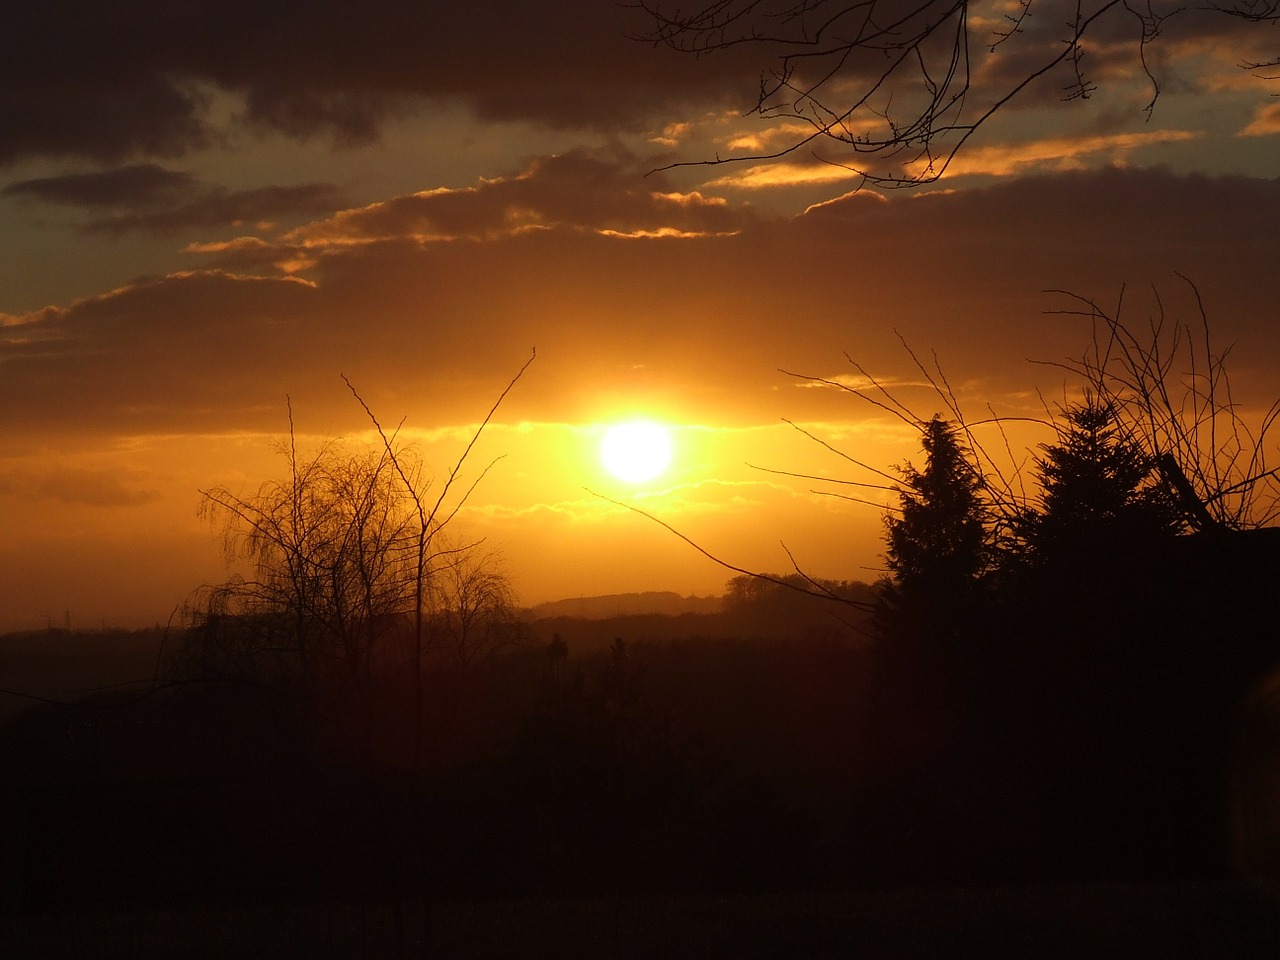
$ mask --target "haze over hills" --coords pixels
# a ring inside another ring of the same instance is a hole
[[[622,616],[653,615],[709,614],[723,612],[725,599],[720,596],[683,596],[673,591],[649,591],[586,597],[570,598],[537,604],[526,609],[530,618],[535,620],[562,617],[599,620]]]

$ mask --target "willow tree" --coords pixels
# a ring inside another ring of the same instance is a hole
[[[242,665],[276,678],[289,677],[307,689],[342,681],[359,689],[368,684],[382,654],[381,642],[397,625],[397,618],[412,607],[415,588],[413,549],[417,533],[413,511],[387,456],[379,451],[351,451],[329,441],[311,455],[300,455],[292,432],[282,451],[288,464],[285,478],[265,481],[252,496],[241,496],[222,486],[202,491],[202,514],[221,525],[227,559],[244,571],[211,593],[217,604],[192,610],[196,625],[204,629],[200,653],[205,666],[218,659],[220,638],[209,631],[232,613],[251,623],[259,641],[252,663]]]
[[[352,386],[351,391],[374,425],[380,444],[372,448],[350,448],[329,440],[308,456],[298,452],[291,412],[289,436],[280,448],[288,466],[285,478],[264,482],[253,495],[243,496],[223,486],[202,491],[202,512],[220,525],[228,558],[246,569],[223,584],[202,590],[188,609],[192,629],[178,668],[191,673],[287,683],[322,712],[337,703],[355,711],[364,740],[369,738],[377,693],[407,682],[412,691],[413,770],[421,765],[424,685],[423,666],[434,623],[448,621],[459,607],[467,612],[469,638],[475,646],[476,623],[511,621],[512,586],[481,544],[447,535],[451,525],[493,463],[465,476],[475,445],[504,399],[533,360],[532,356],[503,390],[442,482],[430,480],[417,453],[399,440],[398,430],[388,434]]]

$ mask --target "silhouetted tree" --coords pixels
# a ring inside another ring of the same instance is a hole
[[[1201,538],[1189,536],[1188,514],[1154,458],[1109,399],[1087,389],[1082,400],[1067,406],[1056,426],[1058,439],[1041,447],[1033,471],[1039,494],[1012,523],[1012,551],[1004,556],[985,630],[992,640],[969,681],[980,716],[980,747],[1006,771],[1007,784],[1000,802],[1024,812],[1024,843],[1071,873],[1126,876],[1164,876],[1219,870],[1227,855],[1225,823],[1228,742],[1237,704],[1266,667],[1227,623],[1253,621],[1261,611],[1256,598],[1241,600],[1233,583],[1254,582],[1257,574],[1242,575],[1241,559],[1204,553]]]
[[[1271,526],[1280,520],[1280,468],[1271,467],[1268,454],[1274,448],[1273,431],[1280,418],[1280,399],[1263,408],[1242,404],[1234,394],[1226,366],[1227,350],[1217,351],[1196,285],[1183,277],[1194,299],[1196,316],[1188,321],[1169,317],[1161,300],[1145,329],[1132,327],[1123,318],[1123,299],[1112,308],[1069,294],[1071,305],[1058,313],[1087,319],[1092,327],[1090,348],[1077,360],[1054,364],[1080,380],[1111,413],[1116,429],[1158,469],[1177,498],[1185,522],[1197,530],[1241,530]]]
[[[407,675],[412,689],[413,771],[418,772],[422,756],[423,668],[428,623],[438,644],[448,643],[459,661],[492,655],[513,637],[513,593],[509,582],[478,543],[457,545],[444,533],[490,467],[448,502],[476,442],[505,397],[534,359],[530,357],[498,398],[441,484],[424,480],[420,460],[383,427],[348,380],[347,385],[378,431],[382,450],[349,452],[328,441],[309,459],[298,454],[291,410],[289,439],[282,447],[290,470],[286,480],[265,482],[254,496],[243,497],[223,487],[203,491],[202,512],[221,523],[228,557],[249,563],[250,574],[201,591],[189,607],[191,644],[182,664],[189,669],[227,661],[208,654],[220,645],[234,616],[235,668],[261,670],[293,681],[307,698],[350,705],[367,750],[375,699],[373,687]],[[247,634],[242,625],[247,618],[255,625]]]
[[[265,482],[253,497],[241,497],[222,487],[204,491],[203,513],[224,523],[224,542],[230,559],[249,563],[249,573],[215,589],[216,606],[191,610],[197,627],[208,628],[218,625],[209,615],[236,613],[251,619],[258,629],[258,665],[270,673],[290,672],[308,689],[340,681],[358,691],[366,687],[389,650],[382,641],[403,625],[402,617],[412,609],[416,588],[413,550],[416,540],[416,517],[385,454],[345,451],[333,443],[324,444],[312,458],[300,457],[292,437],[284,449],[290,470],[286,480]]]
[[[936,415],[918,424],[925,456],[923,469],[908,463],[900,468],[899,507],[886,517],[886,560],[891,577],[883,586],[883,602],[876,616],[866,748],[871,778],[867,816],[882,821],[887,828],[929,832],[938,826],[935,816],[916,805],[921,796],[948,788],[945,774],[966,734],[965,684],[973,654],[981,595],[981,577],[988,563],[986,508],[981,492],[981,477],[970,460],[956,423]]]
[[[495,663],[500,655],[523,646],[529,638],[528,626],[518,613],[515,591],[497,556],[480,545],[466,545],[455,553],[442,551],[427,587],[425,602],[425,647],[421,675],[435,702],[430,713],[460,736],[474,719],[490,688]]]
[[[1063,415],[1065,423],[1057,424],[1058,441],[1044,445],[1034,467],[1040,490],[1037,508],[1024,510],[1013,525],[1023,559],[1056,567],[1085,564],[1121,554],[1130,556],[1156,548],[1160,540],[1178,533],[1184,524],[1176,499],[1162,480],[1151,457],[1123,432],[1112,405],[1090,392],[1082,402],[1068,406]]]
[[[730,609],[741,608],[748,608],[762,601],[777,586],[773,582],[747,574],[732,577],[726,584],[725,600],[726,604]]]
[[[816,578],[798,573],[773,573],[765,575],[740,575],[728,580],[724,597],[725,613],[737,635],[781,639],[824,636],[833,637],[855,636],[865,638],[870,635],[867,622],[876,605],[877,592],[866,583]],[[815,602],[820,599],[832,602]]]
[[[477,547],[465,547],[439,566],[430,584],[429,629],[431,644],[459,670],[465,673],[484,665],[500,653],[521,643],[527,636],[527,631],[518,614],[515,592],[496,555]]]
[[[970,605],[980,577],[988,563],[986,512],[981,493],[982,482],[955,424],[936,415],[921,426],[921,440],[926,460],[922,471],[908,463],[901,468],[902,484],[897,513],[886,516],[886,562],[892,578],[887,594],[891,605],[929,621],[933,627],[945,629],[944,621],[964,614]]]

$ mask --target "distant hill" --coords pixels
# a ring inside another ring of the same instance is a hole
[[[722,612],[724,605],[723,597],[709,597],[683,596],[671,591],[644,592],[573,598],[539,604],[527,609],[530,619],[569,618],[600,620],[623,616],[656,615],[677,616],[690,613],[707,614]]]

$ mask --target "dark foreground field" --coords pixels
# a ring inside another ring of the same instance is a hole
[[[41,692],[0,727],[0,958],[281,958],[520,957],[1191,958],[1280,957],[1280,901],[1259,884],[1280,876],[1280,696],[1266,686],[1248,711],[1226,710],[1222,665],[1188,674],[1186,644],[1134,660],[1080,639],[1048,660],[1012,647],[979,686],[954,679],[976,674],[920,670],[927,657],[874,656],[865,643],[823,631],[785,639],[671,635],[672,622],[649,638],[639,623],[607,628],[564,622],[491,660],[481,672],[431,671],[420,758],[407,766],[404,689],[390,680],[362,699],[343,698],[344,689],[216,675],[165,679],[157,639],[36,635],[8,645],[0,670]],[[118,686],[107,672],[126,640],[138,674],[160,680]],[[1124,686],[1139,665],[1142,683]]]
[[[325,904],[216,912],[92,914],[0,921],[0,956],[40,958],[277,958],[420,957],[447,958],[750,958],[761,957],[948,958],[1272,958],[1280,955],[1280,904],[1261,893],[1228,883],[1214,884],[1050,886],[1021,888],[866,891],[789,895],[592,898],[523,898],[485,902],[436,901],[427,913],[419,901],[396,911],[386,905]]]

